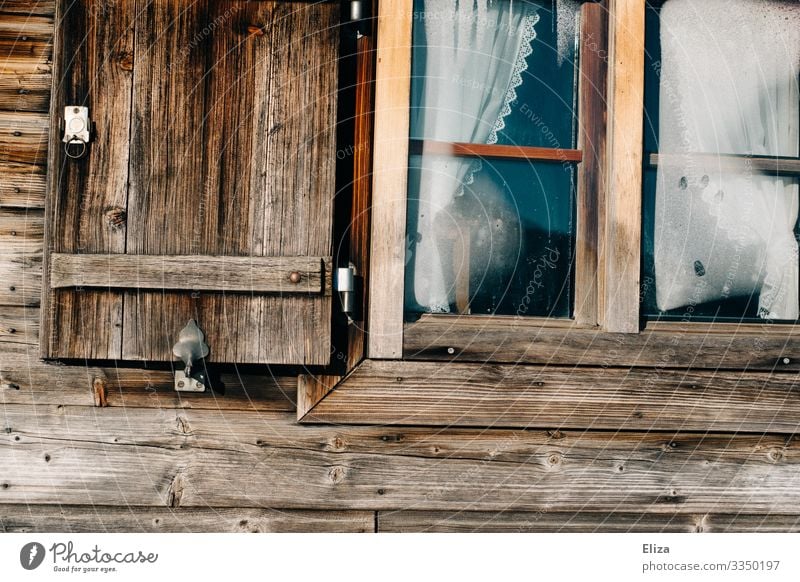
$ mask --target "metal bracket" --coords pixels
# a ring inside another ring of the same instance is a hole
[[[194,364],[209,354],[209,347],[204,340],[204,335],[192,318],[179,333],[177,342],[173,347],[173,354],[184,362],[185,367],[183,371],[175,371],[175,391],[203,392],[207,385],[207,377],[201,372],[192,375],[191,370]]]
[[[62,140],[64,147],[65,154],[72,159],[80,159],[87,153],[87,145],[91,139],[92,135],[92,123],[89,116],[89,108],[84,106],[67,105],[64,109],[64,134]],[[78,145],[77,149],[72,149],[70,146]]]
[[[178,370],[175,372],[174,383],[174,388],[176,391],[191,392],[205,392],[207,385],[205,375],[201,373],[198,373],[193,376],[187,376],[184,370]]]

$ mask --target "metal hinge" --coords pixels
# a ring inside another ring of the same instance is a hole
[[[370,36],[370,17],[369,13],[371,6],[371,0],[351,0],[350,2],[349,21],[353,26],[356,32],[357,37],[366,36]]]
[[[355,266],[351,263],[348,267],[344,267],[336,269],[336,275],[334,284],[334,288],[339,294],[342,312],[349,316],[355,313],[356,295],[356,273]]]

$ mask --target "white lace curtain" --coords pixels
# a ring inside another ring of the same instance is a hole
[[[424,8],[414,25],[414,62],[415,92],[411,123],[411,138],[449,142],[494,143],[515,98],[535,34],[534,26],[538,20],[535,7],[525,2],[490,0],[424,0]],[[407,304],[426,311],[447,312],[454,301],[453,283],[445,270],[452,265],[443,265],[435,230],[438,215],[446,209],[479,167],[472,159],[433,155],[410,160],[409,192],[410,212],[417,211],[410,224],[415,225],[416,233],[409,235],[409,260],[413,261],[412,277],[407,285]]]
[[[797,156],[799,111],[798,72],[800,61],[800,3],[760,0],[669,0],[661,10],[660,153],[668,155],[658,167],[655,222],[655,260],[657,305],[662,311],[759,292],[758,316],[773,319],[796,319],[798,315],[798,250],[793,231],[798,215],[798,180],[755,173],[745,161],[735,170],[719,154]]]

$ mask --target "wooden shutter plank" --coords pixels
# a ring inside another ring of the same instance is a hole
[[[159,152],[140,166],[136,152],[132,157],[130,222],[146,227],[129,235],[128,254],[197,254],[252,257],[289,256],[327,257],[331,254],[332,204],[335,173],[335,131],[339,5],[335,4],[217,2],[201,10],[195,3],[179,17],[162,1],[139,19],[139,28],[171,26],[169,34],[137,33],[135,115],[153,117],[165,138],[152,147],[160,132],[134,124],[134,147]],[[189,317],[197,320],[211,346],[210,361],[326,364],[330,357],[330,296],[300,297],[138,292],[126,295],[123,357],[132,359],[171,360],[171,345]],[[202,88],[180,89],[177,78],[186,88],[186,79],[202,80]],[[169,62],[169,77],[154,75]]]
[[[252,238],[256,247],[254,251],[263,254],[299,254],[326,255],[331,246],[333,187],[335,176],[335,127],[330,121],[336,119],[336,100],[339,16],[339,4],[315,4],[306,6],[290,3],[277,3],[269,34],[275,44],[273,58],[257,61],[257,76],[269,77],[269,84],[260,86],[266,93],[259,95],[253,133],[253,167],[251,187]],[[272,316],[289,308],[285,305],[278,306],[272,298],[263,298],[261,307],[259,351],[268,353],[278,349],[296,351],[302,346],[308,362],[327,363],[330,356],[330,298],[314,302],[304,299],[292,299],[293,309],[306,314],[291,321],[284,315]],[[276,345],[275,339],[285,335],[294,339],[284,346]],[[284,227],[276,230],[274,224]]]
[[[56,253],[124,253],[126,232],[125,211],[127,195],[132,53],[133,47],[133,0],[120,0],[104,7],[103,18],[94,18],[92,7],[86,0],[75,2],[63,2],[59,8],[63,29],[69,33],[58,35],[67,70],[59,81],[54,97],[54,124],[62,118],[64,104],[88,105],[97,130],[89,155],[81,160],[72,161],[57,153],[51,158],[59,165],[50,170],[61,174],[52,184],[50,217],[51,225],[48,231],[48,251]],[[121,354],[122,299],[118,294],[93,290],[79,293],[56,291],[49,294],[50,302],[44,311],[46,335],[42,338],[46,356],[65,358],[118,358]],[[51,146],[60,148],[60,141]]]
[[[204,240],[202,226],[208,214],[215,211],[203,182],[203,120],[205,105],[205,84],[206,58],[211,31],[203,32],[209,3],[205,0],[184,2],[177,0],[137,0],[133,114],[131,134],[129,217],[134,226],[128,236],[127,249],[128,254],[197,254],[210,252]],[[172,360],[171,347],[180,329],[190,318],[199,319],[198,294],[141,291],[126,293],[123,329],[123,359]]]
[[[54,288],[73,287],[92,287],[185,290],[208,290],[233,292],[330,294],[330,281],[326,284],[326,274],[331,270],[323,265],[330,264],[330,258],[298,257],[248,257],[131,255],[63,254],[51,254],[50,286]],[[296,283],[292,281],[293,273],[300,277]]]

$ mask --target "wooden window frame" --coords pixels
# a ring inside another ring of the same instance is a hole
[[[639,313],[642,211],[644,57],[646,0],[607,0],[600,5],[584,6],[584,18],[597,19],[591,30],[607,31],[608,51],[581,51],[581,85],[601,72],[608,85],[595,91],[608,96],[605,110],[590,127],[581,120],[579,150],[592,143],[591,160],[597,171],[579,171],[574,318],[560,319],[426,314],[414,323],[404,323],[403,310],[409,110],[413,0],[381,0],[378,16],[371,206],[370,264],[367,350],[347,374],[331,382],[302,376],[298,393],[298,418],[301,422],[625,429],[636,430],[727,430],[759,432],[797,430],[800,406],[795,377],[800,368],[800,331],[793,325],[663,322],[642,323]],[[579,117],[585,117],[593,102],[580,90]]]

